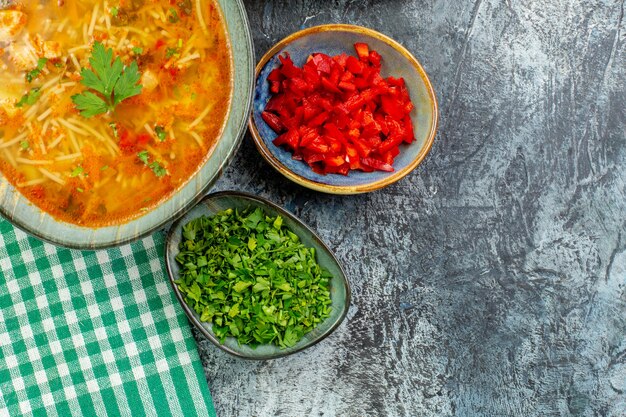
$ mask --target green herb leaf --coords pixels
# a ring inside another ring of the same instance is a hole
[[[141,94],[142,89],[142,85],[138,85],[141,75],[138,69],[138,64],[134,60],[125,70],[115,87],[114,94],[115,98],[114,101],[114,105],[118,104],[122,101],[133,96]]]
[[[83,93],[75,95],[71,97],[77,108],[80,112],[81,116],[88,118],[92,117],[96,115],[106,113],[109,109],[109,107],[105,101],[101,98],[95,94],[89,91],[84,91]]]
[[[116,16],[117,16],[119,11],[117,7],[112,7],[110,10],[110,14],[115,17]]]
[[[113,58],[113,50],[105,48],[100,42],[96,42],[93,47],[91,56],[89,60],[92,69],[83,68],[81,72],[82,79],[81,83],[90,89],[102,94],[99,96],[89,90],[71,97],[83,116],[88,118],[112,110],[122,101],[130,97],[140,94],[143,86],[137,84],[141,77],[137,64],[134,60],[126,69],[119,57]]]
[[[26,105],[32,105],[36,103],[39,98],[41,94],[40,88],[36,87],[38,88],[33,88],[22,97],[15,105],[15,107],[20,108]]]
[[[77,192],[81,193],[85,192],[84,191],[82,188],[78,187],[76,189]]]
[[[149,160],[149,154],[146,150],[139,152],[137,155],[140,161],[141,161],[146,165],[148,164]]]
[[[252,285],[252,283],[251,282],[239,281],[233,286],[233,290],[240,293],[241,292],[242,292],[246,289]]]
[[[46,58],[40,58],[38,61],[37,66],[36,68],[26,73],[25,77],[28,82],[30,83],[38,77],[48,61],[48,59]]]
[[[167,137],[167,133],[166,132],[162,126],[156,126],[154,130],[158,138],[161,142],[165,141]]]
[[[133,54],[136,55],[141,55],[143,52],[144,51],[143,48],[139,47],[133,47],[132,50]]]
[[[29,148],[29,142],[25,140],[23,140],[20,142],[20,146],[22,150],[28,150]]]
[[[96,42],[93,47],[91,56],[89,61],[93,70],[83,68],[81,72],[82,79],[81,83],[87,87],[95,90],[106,96],[111,94],[115,85],[122,74],[123,69],[123,65],[119,57],[113,58],[113,52],[112,48],[106,49],[102,43]]]
[[[153,162],[149,164],[149,168],[152,169],[152,170],[157,177],[162,177],[166,175],[167,174],[167,170],[158,163],[157,161],[153,161]]]
[[[167,175],[167,170],[160,164],[156,161],[150,162],[150,156],[148,152],[144,150],[137,154],[138,159],[150,168],[157,177],[162,177]]]
[[[173,8],[170,8],[169,10],[168,21],[173,24],[178,23],[180,19],[179,18],[177,11]]]
[[[76,177],[82,174],[84,171],[83,167],[79,166],[75,168],[73,168],[75,169],[71,172],[70,177]]]
[[[174,48],[170,47],[167,47],[166,50],[166,55],[165,55],[168,59],[179,54],[179,49],[175,47]]]

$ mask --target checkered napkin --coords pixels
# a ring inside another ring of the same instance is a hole
[[[106,251],[84,252],[61,249],[29,237],[0,218],[0,416],[147,416],[216,416],[189,325],[167,282],[162,259],[164,239],[159,233],[134,244]]]

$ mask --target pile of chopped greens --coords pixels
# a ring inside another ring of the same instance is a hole
[[[187,303],[199,314],[202,321],[213,323],[213,333],[223,342],[229,336],[235,337],[239,343],[255,347],[261,344],[274,344],[282,348],[293,346],[307,333],[329,316],[331,309],[329,274],[315,261],[315,249],[306,247],[297,236],[284,225],[281,216],[269,217],[259,208],[253,210],[249,208],[241,212],[229,209],[210,217],[203,216],[187,223],[183,228],[183,237],[176,260],[181,266],[180,278],[176,282]]]

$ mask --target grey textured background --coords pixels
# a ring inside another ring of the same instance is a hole
[[[354,197],[337,197],[311,192],[278,176],[261,158],[248,137],[217,188],[246,190],[270,198],[302,217],[328,241],[349,273],[355,297],[346,321],[331,337],[312,349],[289,358],[261,363],[232,359],[205,341],[198,341],[219,416],[626,416],[626,111],[626,32],[623,1],[609,0],[249,0],[247,6],[259,58],[275,42],[300,28],[333,22],[363,24],[393,36],[417,56],[431,77],[441,105],[440,129],[433,149],[423,164],[403,181],[380,192]]]

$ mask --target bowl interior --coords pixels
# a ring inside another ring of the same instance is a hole
[[[297,176],[312,182],[340,187],[361,187],[378,183],[386,186],[390,177],[400,178],[414,168],[416,159],[422,158],[429,149],[437,119],[436,102],[432,88],[423,70],[419,69],[397,48],[397,44],[383,37],[375,36],[361,28],[339,26],[329,29],[324,27],[308,29],[300,38],[296,35],[268,60],[258,73],[253,105],[253,122],[259,134],[256,139],[261,151]],[[373,49],[380,53],[383,58],[381,73],[383,77],[392,76],[405,78],[415,109],[411,112],[416,140],[410,145],[401,145],[401,151],[394,163],[395,171],[390,173],[378,171],[367,173],[359,171],[350,171],[347,176],[335,174],[323,175],[313,172],[304,162],[293,160],[291,152],[281,147],[277,147],[271,143],[278,135],[262,120],[261,114],[271,96],[267,77],[272,70],[280,66],[279,56],[287,51],[296,65],[303,66],[310,54],[320,52],[333,56],[343,53],[355,55],[354,46],[355,42],[365,42]]]
[[[205,163],[188,183],[159,206],[142,216],[120,225],[97,228],[86,228],[58,221],[32,204],[0,174],[0,213],[14,224],[31,234],[52,243],[68,247],[83,249],[97,249],[122,244],[146,235],[177,217],[189,207],[197,202],[217,178],[236,150],[241,140],[249,114],[254,82],[254,55],[250,32],[245,10],[241,0],[217,0],[221,7],[231,45],[233,64],[233,97],[224,130]]]
[[[337,260],[329,249],[312,230],[294,216],[286,211],[270,202],[251,195],[235,192],[221,192],[209,195],[174,224],[168,233],[165,250],[166,254],[166,263],[170,280],[176,295],[191,322],[210,340],[220,348],[236,356],[251,359],[270,359],[288,355],[297,352],[313,345],[328,336],[343,320],[348,310],[350,302],[350,289],[345,273]],[[229,208],[242,210],[248,207],[255,208],[259,207],[271,216],[279,215],[283,217],[284,224],[297,234],[305,245],[316,249],[318,263],[329,271],[333,277],[330,281],[332,309],[330,316],[309,333],[304,336],[297,344],[289,348],[282,349],[272,345],[262,345],[254,349],[246,345],[239,345],[236,339],[228,337],[222,345],[212,331],[212,324],[200,321],[199,315],[187,305],[174,281],[178,279],[180,270],[175,258],[179,251],[179,245],[182,239],[182,226],[191,220],[203,215],[210,216]]]

